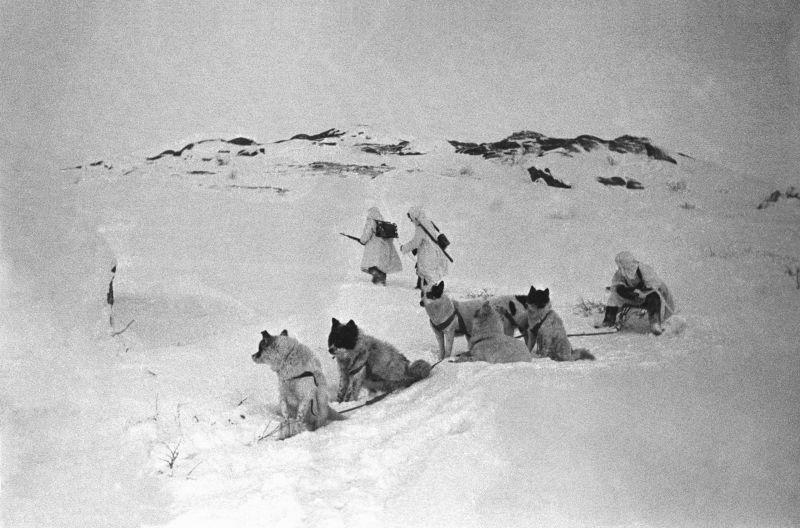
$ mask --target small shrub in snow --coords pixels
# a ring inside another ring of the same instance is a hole
[[[581,298],[574,308],[574,313],[586,317],[590,317],[595,314],[604,313],[605,307],[605,303],[598,301]]]
[[[171,473],[179,456],[179,450],[181,441],[180,438],[174,446],[164,443],[166,450],[166,455],[160,459],[167,464],[168,469],[169,469]]]
[[[678,192],[687,190],[687,184],[685,180],[679,180],[677,181],[671,181],[666,184],[668,190],[674,192]]]
[[[680,207],[687,210],[692,210],[696,208],[697,207],[693,204],[688,202],[685,202],[678,207]]]
[[[274,420],[269,420],[265,425],[263,429],[257,436],[254,443],[257,443],[263,440],[276,436],[279,431],[281,427],[280,422],[273,426]]]

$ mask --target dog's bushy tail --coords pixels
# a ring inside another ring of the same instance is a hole
[[[578,348],[573,350],[574,355],[576,360],[596,360],[595,356],[589,352],[587,348]]]
[[[421,360],[417,360],[410,364],[407,370],[407,377],[411,379],[412,382],[427,378],[430,374],[432,366],[427,361]]]

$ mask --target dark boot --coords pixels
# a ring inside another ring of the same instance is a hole
[[[661,323],[660,313],[653,314],[649,314],[650,331],[657,336],[663,334],[663,329]]]
[[[619,308],[615,306],[606,306],[605,311],[604,318],[602,322],[602,326],[607,327],[613,327],[616,325],[616,321]]]
[[[647,310],[650,327],[651,332],[655,335],[660,335],[663,331],[661,324],[661,299],[657,292],[652,292],[645,299],[645,305]]]
[[[378,268],[373,266],[368,269],[367,272],[372,276],[371,280],[373,284],[378,284],[380,280],[380,276],[381,272]]]

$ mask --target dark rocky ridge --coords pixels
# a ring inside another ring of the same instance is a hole
[[[648,138],[625,135],[612,140],[607,140],[589,135],[581,135],[574,138],[552,138],[537,132],[529,131],[519,131],[497,142],[481,143],[462,142],[452,140],[448,141],[459,153],[482,156],[487,159],[509,157],[520,153],[538,156],[561,148],[568,155],[591,151],[604,148],[616,153],[645,155],[652,159],[677,164],[676,160],[657,147],[652,144]]]
[[[246,146],[251,147],[260,145],[252,139],[241,137],[236,137],[230,140],[220,139],[208,139],[190,143],[178,150],[172,150],[170,149],[163,151],[157,155],[145,158],[148,161],[155,161],[167,156],[180,157],[187,151],[191,150],[197,145],[216,141],[237,146]],[[250,153],[251,151],[244,149],[238,152],[237,155],[256,155]]]
[[[581,135],[574,138],[553,138],[537,132],[529,131],[520,131],[512,134],[506,138],[496,142],[478,143],[447,140],[457,153],[481,156],[487,159],[501,159],[514,157],[520,154],[538,156],[558,150],[564,155],[570,156],[603,148],[616,153],[641,155],[656,160],[677,164],[676,160],[659,148],[653,145],[648,138],[625,135],[612,140],[607,140],[589,135]],[[235,152],[236,156],[252,157],[265,153],[264,145],[250,138],[238,136],[231,139],[207,139],[189,143],[177,150],[167,149],[154,156],[144,158],[150,163],[166,157],[181,157],[187,152],[202,144],[216,142],[239,147]],[[355,142],[348,140],[351,146],[364,152],[377,155],[418,156],[427,154],[412,149],[409,141],[400,140],[395,143],[370,142],[371,138],[362,131],[350,134],[350,138],[357,138],[362,135],[366,141]],[[347,132],[332,128],[315,134],[297,134],[288,139],[277,140],[274,144],[292,141],[308,141],[319,146],[339,145],[348,143],[346,138]],[[102,166],[111,170],[112,165],[99,160],[86,165],[91,167]],[[220,150],[220,153],[228,154],[231,150]],[[78,165],[70,169],[80,169],[84,165]],[[212,158],[202,158],[208,162]]]

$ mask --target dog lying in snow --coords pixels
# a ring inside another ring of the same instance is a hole
[[[549,288],[544,290],[536,290],[532,285],[527,297],[527,313],[529,320],[529,331],[528,347],[535,357],[548,357],[557,361],[594,360],[595,358],[586,348],[573,349],[570,343],[562,320],[558,314],[552,309],[549,294]],[[532,352],[535,345],[537,352]]]
[[[524,361],[531,362],[531,353],[523,343],[503,332],[503,326],[501,316],[493,306],[486,300],[474,314],[473,319],[472,334],[470,340],[470,351],[457,356],[456,362],[471,361],[484,361],[492,363],[504,363]]]
[[[460,336],[465,336],[469,342],[472,332],[473,321],[475,314],[485,300],[479,299],[459,301],[453,300],[444,292],[444,280],[421,293],[421,305],[424,306],[439,346],[440,359],[451,356],[455,337]],[[496,311],[501,315],[503,331],[507,336],[513,336],[515,329],[519,329],[527,343],[528,327],[528,318],[525,304],[527,300],[527,296],[515,296],[510,295],[492,297],[487,300]]]
[[[372,392],[388,392],[408,386],[430,375],[431,365],[422,359],[412,363],[392,345],[362,332],[353,320],[344,325],[334,317],[328,339],[329,352],[336,358],[339,369],[340,378],[337,398],[339,402],[357,400],[362,387]]]
[[[273,336],[263,330],[257,353],[252,355],[253,361],[260,364],[267,364],[278,375],[279,383],[280,411],[283,419],[280,430],[280,438],[285,439],[306,430],[313,431],[325,425],[332,420],[344,420],[343,416],[329,407],[329,402],[326,379],[323,375],[320,362],[310,349],[293,338],[288,336],[288,332],[284,329],[279,336]]]

